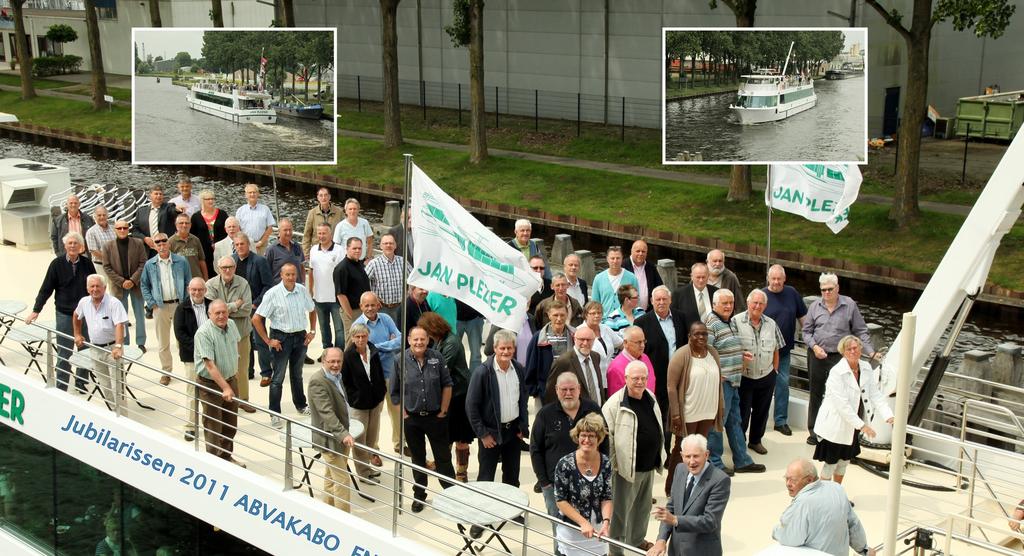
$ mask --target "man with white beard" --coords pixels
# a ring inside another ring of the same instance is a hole
[[[734,315],[746,310],[745,297],[742,291],[739,280],[735,273],[725,267],[725,253],[718,249],[713,249],[707,253],[706,261],[709,272],[708,284],[712,285],[720,289],[722,288],[730,290],[733,294],[735,299]]]

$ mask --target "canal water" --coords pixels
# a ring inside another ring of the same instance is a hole
[[[161,78],[159,83],[152,77],[135,77],[134,132],[135,156],[136,162],[157,161],[202,161],[241,162],[330,161],[334,159],[334,125],[332,120],[308,120],[279,116],[276,124],[236,124],[214,116],[189,109],[185,102],[186,88],[172,85],[170,78]]]
[[[665,157],[670,160],[683,151],[701,152],[703,161],[864,161],[866,142],[866,106],[863,76],[833,81],[822,79],[815,80],[814,86],[818,101],[814,108],[780,121],[753,125],[740,125],[729,108],[737,96],[732,93],[665,102]]]
[[[69,167],[73,183],[85,185],[99,183],[144,189],[154,184],[163,184],[169,197],[175,195],[175,177],[178,171],[174,167],[134,165],[121,161],[97,159],[87,154],[72,152],[0,138],[0,158],[11,157],[22,158]],[[891,342],[898,332],[903,312],[912,310],[918,292],[865,282],[854,283],[843,279],[841,283],[842,291],[857,301],[867,321],[882,325],[887,343]],[[1008,341],[1024,343],[1016,318],[1008,318],[997,309],[984,310],[977,304],[960,337],[953,356],[957,364],[965,351],[973,349],[994,351],[997,344]],[[306,213],[315,202],[312,193],[282,190],[276,200],[270,187],[262,187],[262,201],[274,210],[279,203],[280,215],[292,218],[300,230]],[[243,203],[243,183],[200,177],[195,179],[195,192],[210,188],[215,192],[218,206],[232,212]],[[653,246],[648,260],[671,258],[677,261],[680,284],[687,282],[689,265],[703,258],[703,254],[668,249]],[[575,233],[573,237],[575,249],[588,249],[595,253],[595,261],[598,271],[605,269],[604,250],[611,244],[624,244],[620,240]],[[730,259],[726,264],[737,273],[746,292],[753,288],[763,286],[764,266]],[[789,271],[788,283],[805,295],[817,295],[817,274]],[[363,202],[363,215],[373,224],[382,222],[383,200]],[[493,227],[497,234],[507,239],[513,235],[511,219],[483,218],[484,223]],[[555,234],[564,231],[534,225],[535,236],[544,238],[549,249]],[[335,202],[350,195],[337,191],[333,195]],[[1017,315],[1018,311],[1008,309],[1007,314]]]

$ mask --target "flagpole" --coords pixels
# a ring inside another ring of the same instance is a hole
[[[411,208],[409,204],[413,159],[413,154],[404,154],[405,180],[403,191],[403,216],[401,224],[404,232],[403,250],[403,266],[409,259],[408,247],[412,231],[408,224],[411,218]],[[398,520],[402,499],[402,484],[400,475],[403,468],[397,460],[395,465],[393,490],[394,494],[392,530],[393,537],[398,537]],[[400,382],[400,416],[404,415],[405,410],[404,401],[404,380],[406,376],[406,360],[404,347],[400,345],[400,365],[399,370]],[[407,299],[402,299],[401,329],[404,335],[408,329],[408,320]],[[399,431],[399,459],[404,459],[404,418],[398,423]],[[403,267],[402,278],[403,290],[408,297],[408,277]],[[403,338],[403,343],[407,343],[409,338]],[[393,376],[392,380],[398,377]]]
[[[275,200],[275,222],[280,220],[279,194],[278,193],[276,179],[276,165],[271,164],[271,170],[272,184],[274,192]]]
[[[767,179],[766,194],[768,202],[767,227],[767,243],[766,266],[766,275],[771,266],[771,235],[772,213],[773,212],[771,202],[772,202],[771,187],[771,166],[770,163],[767,167]]]

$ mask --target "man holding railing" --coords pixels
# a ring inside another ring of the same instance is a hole
[[[237,431],[237,416],[238,402],[234,399],[237,388],[238,353],[237,346],[240,339],[236,326],[229,318],[229,311],[226,303],[220,299],[210,302],[208,320],[199,327],[194,340],[194,358],[198,384],[205,387],[198,392],[202,404],[204,436],[207,452],[240,466],[246,467],[232,457],[234,437]]]
[[[49,298],[53,294],[56,315],[57,345],[56,384],[59,389],[67,391],[70,378],[70,359],[74,342],[73,313],[80,300],[88,295],[87,277],[96,273],[94,265],[90,259],[80,256],[86,247],[83,237],[78,232],[69,232],[63,236],[62,241],[64,252],[51,261],[37,295],[32,312],[25,320],[26,324],[30,324],[36,320]],[[84,393],[88,374],[88,369],[77,369],[75,385],[77,390]],[[83,333],[83,337],[88,337],[87,327]]]
[[[106,284],[102,276],[94,274],[87,277],[87,290],[89,295],[79,301],[72,318],[75,344],[80,350],[86,342],[82,330],[87,327],[91,339],[92,347],[110,349],[109,353],[100,349],[90,351],[95,376],[100,385],[103,398],[114,403],[111,375],[116,368],[115,360],[120,359],[123,353],[123,341],[128,320],[127,313],[119,302],[106,292]],[[115,393],[120,400],[123,386]],[[119,382],[123,385],[123,373]]]

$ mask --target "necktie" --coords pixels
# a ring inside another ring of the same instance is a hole
[[[697,300],[698,310],[702,319],[706,313],[706,305],[704,297],[705,290],[701,290],[698,294]]]
[[[594,383],[594,374],[592,370],[590,357],[589,355],[584,358],[584,373],[588,392],[593,400],[598,403],[603,402],[600,398],[600,392]]]
[[[683,501],[684,507],[687,502],[689,498],[693,488],[695,482],[695,478],[693,475],[689,475],[687,481],[687,485],[684,492],[684,497]]]

